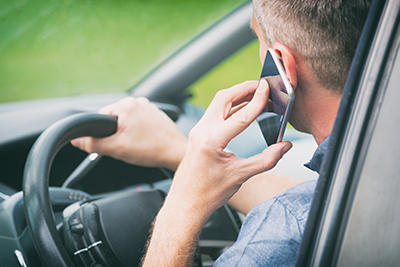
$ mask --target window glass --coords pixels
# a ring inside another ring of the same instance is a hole
[[[88,94],[109,93],[126,91],[153,67],[167,57],[187,41],[194,37],[228,12],[247,1],[241,0],[128,0],[0,0],[0,102],[4,102]]]
[[[259,57],[259,41],[256,39],[240,50],[205,75],[194,84],[192,85],[191,90],[193,96],[191,100],[192,103],[205,108],[209,105],[218,90],[229,88],[232,86],[247,80],[258,80],[260,76],[262,66]]]

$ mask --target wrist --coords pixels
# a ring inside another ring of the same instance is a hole
[[[186,152],[187,146],[187,140],[184,136],[181,140],[174,145],[172,145],[168,147],[169,153],[166,153],[167,157],[163,163],[162,166],[171,170],[175,172],[183,159],[184,156]]]
[[[211,214],[205,206],[201,202],[197,202],[192,199],[184,198],[174,195],[174,193],[170,191],[159,214],[165,217],[169,217],[174,220],[179,220],[179,222],[186,227],[188,227],[194,231],[201,230]]]

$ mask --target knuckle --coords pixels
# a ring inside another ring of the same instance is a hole
[[[218,91],[215,96],[215,98],[219,98],[217,99],[221,98],[224,98],[226,94],[228,89],[225,89]]]
[[[98,113],[103,114],[110,114],[111,112],[111,110],[115,109],[116,106],[118,106],[118,102],[116,103],[115,103],[105,106],[100,109],[99,109]]]
[[[131,97],[127,97],[123,99],[118,103],[118,104],[113,110],[113,112],[118,114],[120,115],[134,111],[140,106],[140,101],[139,103],[138,99]]]
[[[243,81],[245,82],[241,83],[241,86],[248,88],[255,87],[257,86],[257,82],[255,81]]]
[[[209,139],[203,139],[201,143],[200,141],[196,146],[199,152],[203,154],[208,154],[212,153],[213,148],[211,144],[211,140]]]
[[[135,105],[135,99],[132,97],[127,97],[115,103],[108,105],[104,107],[99,110],[99,113],[106,114],[117,114]]]
[[[208,153],[211,151],[212,147],[212,142],[213,138],[211,134],[199,132],[195,130],[192,130],[189,134],[188,138],[190,143],[195,145],[196,149],[197,150],[201,153]]]
[[[277,161],[273,160],[275,159],[270,158],[267,160],[263,162],[264,166],[263,166],[265,170],[268,170],[274,168],[277,163]]]
[[[147,98],[143,97],[140,97],[136,98],[136,101],[142,104],[149,104],[150,102]]]
[[[254,85],[252,84],[255,82],[249,81],[244,81],[242,84],[242,85],[247,87],[248,86]]]
[[[109,112],[108,113],[109,107],[110,106],[107,106],[102,108],[97,112],[100,114],[108,114]]]
[[[245,111],[247,110],[242,110],[238,112],[236,118],[238,123],[243,124],[244,124],[248,123],[248,119],[249,117],[247,112]]]
[[[151,102],[149,102],[149,106],[151,109],[161,111],[157,105]]]
[[[136,99],[134,97],[130,96],[126,97],[122,100],[125,101],[133,101]]]
[[[135,103],[136,101],[136,99],[132,97],[126,97],[119,102],[122,104],[126,104],[131,105]]]

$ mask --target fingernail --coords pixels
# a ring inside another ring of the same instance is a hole
[[[72,145],[78,148],[81,148],[81,142],[82,142],[81,138],[78,138],[71,141],[71,143]]]
[[[287,144],[282,148],[281,152],[282,156],[284,155],[291,149],[292,145],[293,144],[289,143]]]
[[[259,83],[259,89],[264,90],[266,89],[267,85],[267,83],[265,79],[261,79]]]

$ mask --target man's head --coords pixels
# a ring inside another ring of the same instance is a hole
[[[305,61],[314,73],[321,85],[326,88],[341,93],[343,89],[364,23],[369,10],[371,0],[253,0],[253,7],[254,17],[261,29],[262,35],[261,42],[265,42],[267,48],[278,42],[287,46],[300,55]]]
[[[372,0],[253,0],[253,12],[252,25],[260,41],[260,57],[262,61],[268,48],[272,47],[280,56],[288,78],[295,91],[295,99],[289,121],[299,131],[311,133],[319,145],[331,132],[343,90],[349,71],[350,67]]]

